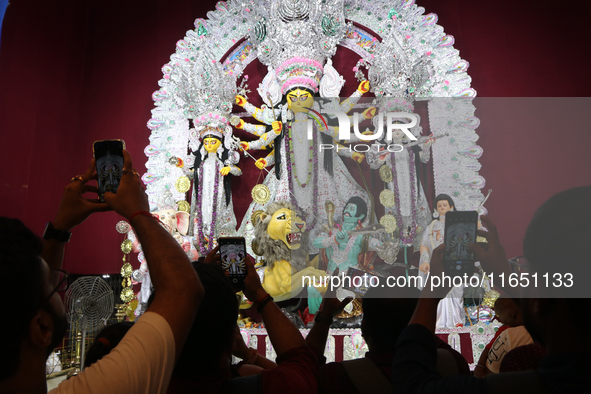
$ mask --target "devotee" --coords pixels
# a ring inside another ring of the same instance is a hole
[[[527,330],[523,325],[521,312],[516,304],[509,298],[499,298],[495,303],[495,311],[498,315],[501,322],[505,322],[508,328],[502,332],[492,344],[488,353],[485,364],[487,373],[499,373],[501,365],[506,354],[517,347],[533,344],[533,340]]]
[[[481,354],[473,374],[478,377],[483,377],[491,373],[486,364],[490,350],[500,334],[510,327],[522,326],[523,324],[521,313],[518,306],[511,298],[505,297],[500,297],[495,302],[493,309],[494,309],[496,318],[503,324],[497,330],[493,338],[485,347]]]
[[[591,341],[587,332],[590,319],[589,315],[577,313],[585,308],[588,300],[572,297],[582,295],[582,282],[589,267],[587,263],[589,259],[588,245],[591,240],[591,187],[587,186],[567,190],[552,197],[537,210],[526,231],[523,247],[525,256],[529,263],[529,274],[558,274],[563,278],[572,278],[572,286],[531,286],[521,289],[520,307],[526,328],[533,338],[546,346],[547,356],[540,361],[536,370],[523,372],[492,374],[483,379],[472,377],[453,377],[441,378],[435,370],[435,347],[432,336],[435,324],[437,302],[445,295],[446,289],[425,287],[410,324],[400,335],[392,367],[392,382],[401,392],[420,393],[470,392],[475,393],[571,392],[587,392],[591,384],[591,378],[588,371],[591,366]],[[510,272],[504,250],[499,241],[497,230],[491,220],[483,216],[482,221],[488,228],[490,233],[480,232],[488,241],[488,246],[470,245],[485,270],[497,274]],[[442,272],[443,245],[435,250],[431,275]],[[504,286],[505,290],[511,293],[511,287]]]
[[[334,297],[334,290],[329,290],[326,294],[320,311],[316,316],[314,325],[306,339],[307,344],[315,353],[321,365],[320,370],[319,393],[355,393],[392,391],[390,380],[391,366],[395,351],[398,334],[405,328],[413,314],[420,292],[417,288],[392,288],[377,286],[369,289],[362,300],[363,314],[361,330],[369,351],[360,359],[325,364],[324,352],[330,326],[335,318],[351,299],[340,301]],[[444,375],[461,373],[470,374],[469,366],[463,356],[437,337],[436,339],[438,348],[438,372]]]
[[[175,368],[168,392],[169,394],[188,393],[253,392],[275,393],[280,390],[284,393],[308,393],[315,392],[317,387],[317,361],[314,355],[308,348],[300,332],[277,306],[263,288],[251,257],[247,256],[246,260],[247,274],[244,281],[244,294],[261,315],[270,340],[277,355],[277,366],[268,365],[258,374],[232,379],[230,365],[238,311],[238,304],[235,291],[220,265],[217,246],[203,261],[194,262],[194,266],[204,286],[206,295],[199,308],[184,349]]]
[[[0,218],[0,293],[3,300],[18,299],[18,302],[4,302],[3,313],[10,321],[0,325],[0,336],[3,340],[0,370],[0,393],[18,392],[43,393],[47,391],[45,371],[45,361],[55,346],[62,341],[67,328],[64,306],[56,291],[62,290],[68,275],[61,269],[65,244],[69,239],[71,230],[93,213],[112,209],[130,221],[136,235],[141,240],[152,277],[154,287],[158,293],[148,311],[137,321],[117,347],[109,354],[77,375],[61,383],[52,393],[159,393],[166,390],[175,361],[182,349],[197,308],[203,296],[203,288],[185,253],[174,238],[149,214],[148,200],[137,173],[133,168],[130,154],[124,150],[124,168],[117,194],[105,193],[105,203],[82,197],[85,192],[97,192],[96,188],[86,183],[94,177],[94,159],[84,175],[75,176],[65,188],[58,212],[53,222],[49,223],[42,240],[17,219]]]
[[[253,375],[261,373],[264,369],[273,369],[277,367],[276,363],[268,359],[264,355],[259,354],[257,350],[247,346],[241,333],[240,328],[236,324],[234,341],[232,347],[232,355],[243,360],[236,364],[232,364],[232,375],[236,377]]]

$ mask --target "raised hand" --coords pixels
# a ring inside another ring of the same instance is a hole
[[[361,93],[363,94],[368,92],[370,88],[370,86],[369,81],[366,80],[362,82],[359,85],[357,90]]]
[[[97,187],[86,183],[90,180],[96,179],[95,166],[95,160],[92,159],[89,166],[84,174],[76,176],[72,179],[68,185],[64,188],[62,198],[58,212],[53,223],[54,227],[61,230],[68,231],[81,223],[89,217],[93,212],[107,211],[111,209],[106,203],[101,203],[98,198],[84,198],[83,194],[89,192],[94,193],[98,192]]]
[[[236,104],[242,107],[245,105],[246,105],[247,101],[243,96],[237,95],[235,96],[236,102]]]
[[[339,240],[343,240],[347,238],[348,234],[348,231],[346,230],[341,230],[336,234],[336,238]]]
[[[246,276],[244,280],[244,287],[243,294],[247,297],[249,301],[254,302],[261,299],[267,295],[267,292],[263,288],[261,284],[260,279],[256,271],[253,260],[251,256],[247,255],[245,259],[246,270],[247,272]]]
[[[255,163],[255,165],[257,168],[262,170],[263,168],[267,166],[268,163],[266,159],[262,158],[260,159],[258,159]]]
[[[481,216],[480,218],[489,231],[477,230],[477,235],[481,236],[487,239],[487,243],[479,244],[471,244],[467,248],[475,252],[476,260],[480,262],[485,272],[503,272],[509,269],[509,266],[505,251],[500,242],[497,229],[494,223],[486,216]]]
[[[365,119],[370,119],[374,117],[377,111],[377,108],[375,107],[370,107],[363,111],[363,115]]]
[[[282,127],[282,122],[278,121],[274,121],[273,123],[272,121],[272,127],[274,132],[278,135],[281,133]]]
[[[419,267],[419,269],[421,272],[428,273],[430,269],[430,265],[429,262],[423,262]]]
[[[349,297],[340,302],[336,295],[336,290],[330,285],[324,296],[322,305],[319,313],[323,314],[329,317],[333,318],[341,313],[344,309],[353,299]],[[335,276],[339,276],[339,270],[340,269],[336,268],[332,275]]]
[[[128,151],[123,150],[124,162],[123,172],[118,190],[116,194],[111,192],[106,192],[104,198],[108,206],[127,219],[134,213],[142,211],[149,211],[149,202],[138,173],[133,167],[131,156]]]
[[[249,142],[245,141],[241,141],[240,144],[241,148],[245,151],[249,150],[250,149],[249,146]]]
[[[365,157],[365,155],[361,153],[357,152],[353,152],[351,157],[353,158],[351,159],[358,161],[356,162],[361,163]]]

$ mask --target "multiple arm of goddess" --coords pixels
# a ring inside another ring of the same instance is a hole
[[[244,130],[260,138],[250,142],[241,142],[243,149],[247,150],[251,149],[258,150],[265,149],[272,144],[275,139],[281,132],[283,126],[281,122],[274,120],[281,114],[281,110],[266,107],[258,108],[251,104],[242,96],[236,96],[236,103],[241,106],[253,117],[260,122],[272,126],[272,130],[268,132],[266,126],[247,123],[242,120],[236,127]],[[350,112],[361,96],[369,90],[369,82],[363,81],[352,95],[339,105],[339,110],[346,113]],[[338,127],[326,126],[322,123],[318,128],[319,131],[329,136],[334,140],[338,140]],[[256,164],[259,168],[270,166],[274,164],[274,153],[272,150],[267,157],[263,159],[259,159]],[[358,160],[363,160],[363,155],[346,149],[339,149],[338,154]],[[356,142],[359,140],[356,136],[352,136],[351,142]]]

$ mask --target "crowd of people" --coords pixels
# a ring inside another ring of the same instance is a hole
[[[589,314],[585,313],[586,300],[568,297],[574,294],[548,287],[507,289],[494,308],[503,325],[480,358],[472,374],[464,357],[434,335],[438,302],[446,295],[450,288],[371,288],[363,301],[362,333],[369,350],[362,359],[327,364],[324,354],[330,325],[351,299],[340,301],[329,290],[306,339],[262,287],[251,258],[247,258],[244,294],[260,314],[277,357],[274,363],[245,345],[237,328],[238,304],[234,290],[219,263],[217,250],[192,263],[176,240],[150,215],[148,200],[129,154],[124,150],[125,166],[117,194],[105,193],[105,202],[83,196],[97,189],[87,183],[94,178],[94,160],[84,174],[76,177],[65,187],[59,211],[41,239],[17,219],[0,218],[0,289],[4,300],[19,298],[4,305],[5,321],[0,326],[3,353],[0,363],[0,393],[47,393],[45,363],[49,354],[62,341],[67,327],[64,306],[57,292],[67,278],[62,269],[65,244],[72,229],[94,213],[113,209],[129,221],[142,245],[155,290],[147,310],[134,324],[125,323],[103,329],[88,352],[85,370],[60,384],[52,393],[277,393],[359,393],[374,392],[427,393],[461,392],[472,393],[588,392],[591,380],[587,374],[590,365]],[[589,260],[586,249],[591,239],[591,187],[578,187],[555,195],[538,209],[524,236],[524,252],[530,273],[558,272],[569,273],[581,281]],[[481,218],[488,231],[479,233],[488,240],[487,245],[470,245],[486,272],[511,273],[494,223],[488,217]],[[434,250],[430,264],[431,275],[443,272],[443,245]],[[232,355],[244,360],[238,365],[232,365]]]

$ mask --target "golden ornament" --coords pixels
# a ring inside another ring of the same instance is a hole
[[[382,165],[379,170],[379,174],[381,179],[385,182],[392,182],[393,178],[393,176],[391,168],[386,165]]]
[[[488,243],[488,242],[486,238],[481,236],[477,236],[476,239],[476,243]]]
[[[128,305],[127,303],[126,314],[130,320],[128,321],[134,321],[136,317],[134,313],[135,309],[137,308],[138,302],[137,298],[134,298]]]
[[[270,201],[270,192],[267,186],[262,184],[258,184],[253,187],[251,194],[254,202],[258,204],[263,205]]]
[[[133,271],[133,269],[130,263],[126,263],[122,265],[121,270],[121,276],[124,278],[129,278],[131,275]]]
[[[395,217],[389,214],[383,216],[380,220],[380,224],[384,226],[385,230],[389,233],[393,233],[396,229],[397,227],[397,223]]]
[[[123,303],[128,303],[134,298],[134,294],[132,289],[131,287],[127,287],[122,290],[120,297]]]
[[[385,189],[380,193],[379,198],[381,204],[385,207],[391,208],[395,206],[395,197],[394,192],[388,189]]]
[[[121,247],[121,249],[124,254],[128,254],[132,251],[133,245],[132,241],[130,239],[126,239],[122,242]]]
[[[488,290],[484,295],[484,299],[482,303],[485,306],[493,308],[496,301],[499,297],[500,293],[495,290]]]
[[[256,210],[252,213],[251,218],[251,222],[253,226],[255,226],[257,222],[257,220],[260,216],[260,215],[264,213],[264,211],[262,210]]]
[[[190,213],[190,204],[186,201],[182,200],[177,202],[179,212],[180,211]]]
[[[180,193],[186,193],[190,188],[190,181],[188,177],[186,176],[180,176],[175,182],[175,186],[176,190]]]

